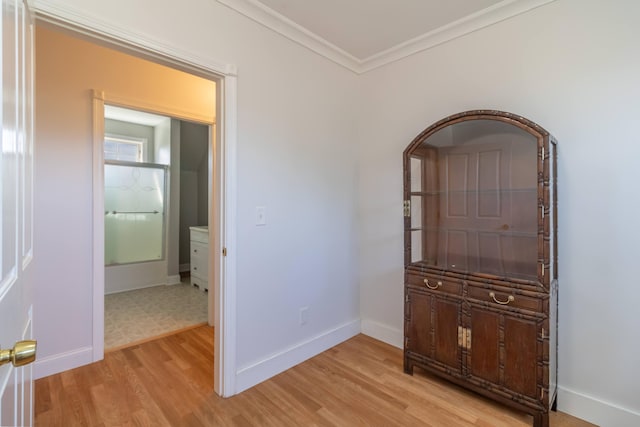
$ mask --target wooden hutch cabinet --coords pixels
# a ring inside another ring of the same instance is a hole
[[[453,115],[432,125],[414,139],[404,152],[405,277],[405,327],[404,370],[411,375],[416,366],[500,402],[533,415],[535,427],[548,427],[549,410],[555,403],[557,388],[557,230],[556,141],[549,133],[531,121],[516,115],[498,111],[478,110]]]

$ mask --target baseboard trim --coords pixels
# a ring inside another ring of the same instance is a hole
[[[306,341],[302,342],[253,364],[241,368],[237,371],[236,378],[236,393],[242,392],[330,348],[360,333],[360,319],[342,325],[334,329],[325,332]]]
[[[71,351],[46,357],[38,360],[34,363],[34,380],[89,364],[93,362],[93,347],[83,347]]]
[[[381,323],[368,319],[362,319],[361,324],[361,330],[363,334],[381,341],[398,348],[403,348],[403,331],[400,329],[393,328]]]
[[[170,276],[167,277],[167,285],[176,285],[181,283],[181,277],[178,273],[178,275],[174,275]]]
[[[110,290],[105,289],[105,295],[109,295],[119,293],[131,291],[144,289],[152,287],[173,285],[180,284],[180,275],[173,276],[167,276],[166,280],[161,281],[148,284],[132,285],[126,285],[129,286],[122,289]]]
[[[599,399],[564,387],[558,386],[558,410],[569,414],[600,426],[632,427],[640,425],[640,413],[634,411]]]

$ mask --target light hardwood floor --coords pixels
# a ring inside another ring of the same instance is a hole
[[[213,391],[213,328],[203,326],[153,341],[108,353],[103,361],[38,380],[35,385],[35,426],[319,426],[495,426],[514,427],[531,425],[532,417],[511,410],[425,374],[405,375],[402,370],[402,354],[400,350],[363,335],[359,335],[241,394],[228,399],[219,398]],[[561,413],[552,413],[551,427],[580,427],[593,425]]]

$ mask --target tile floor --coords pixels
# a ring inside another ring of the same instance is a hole
[[[105,350],[119,347],[190,326],[206,322],[208,310],[207,303],[208,293],[200,291],[197,287],[191,285],[189,277],[185,277],[180,285],[164,286],[159,286],[107,295],[105,297]]]

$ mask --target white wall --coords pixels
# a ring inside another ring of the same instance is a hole
[[[139,34],[160,44],[178,47],[196,56],[238,65],[237,217],[237,347],[238,389],[244,388],[358,331],[359,303],[356,268],[356,127],[355,119],[356,75],[211,0],[164,2],[160,8],[155,0],[61,0],[41,2],[53,5],[71,17],[80,17]],[[91,158],[89,146],[70,147],[62,134],[43,141],[41,134],[36,144],[53,147],[37,163],[57,162],[69,169],[65,178],[46,185],[60,170],[45,167],[36,177],[36,192],[44,199],[35,224],[40,259],[44,260],[39,271],[39,282],[49,290],[36,297],[37,325],[58,321],[60,312],[74,311],[75,324],[90,326],[81,330],[62,327],[50,331],[45,355],[52,360],[90,347],[91,303],[89,259],[70,256],[74,254],[90,254],[92,245],[90,224],[59,216],[55,227],[75,236],[71,242],[55,238],[46,209],[71,194],[90,219],[91,197]],[[259,227],[255,225],[255,206],[266,206],[267,224]],[[299,307],[308,306],[308,324],[299,325]],[[69,155],[75,147],[77,151],[70,160]]]
[[[173,160],[172,155],[172,133],[171,129],[173,124],[171,118],[166,118],[153,127],[154,137],[154,153],[152,162],[158,164],[171,165]]]
[[[633,0],[600,1],[560,0],[366,74],[361,79],[359,196],[361,313],[364,331],[398,345],[402,336],[403,304],[402,152],[409,142],[430,124],[453,113],[474,109],[498,109],[520,114],[540,124],[559,139],[559,276],[560,280],[559,357],[559,408],[603,426],[640,426],[640,343],[638,337],[640,290],[636,266],[640,233],[640,203],[638,195],[640,144],[637,131],[640,115],[640,56],[637,43],[640,39],[640,2]]]

